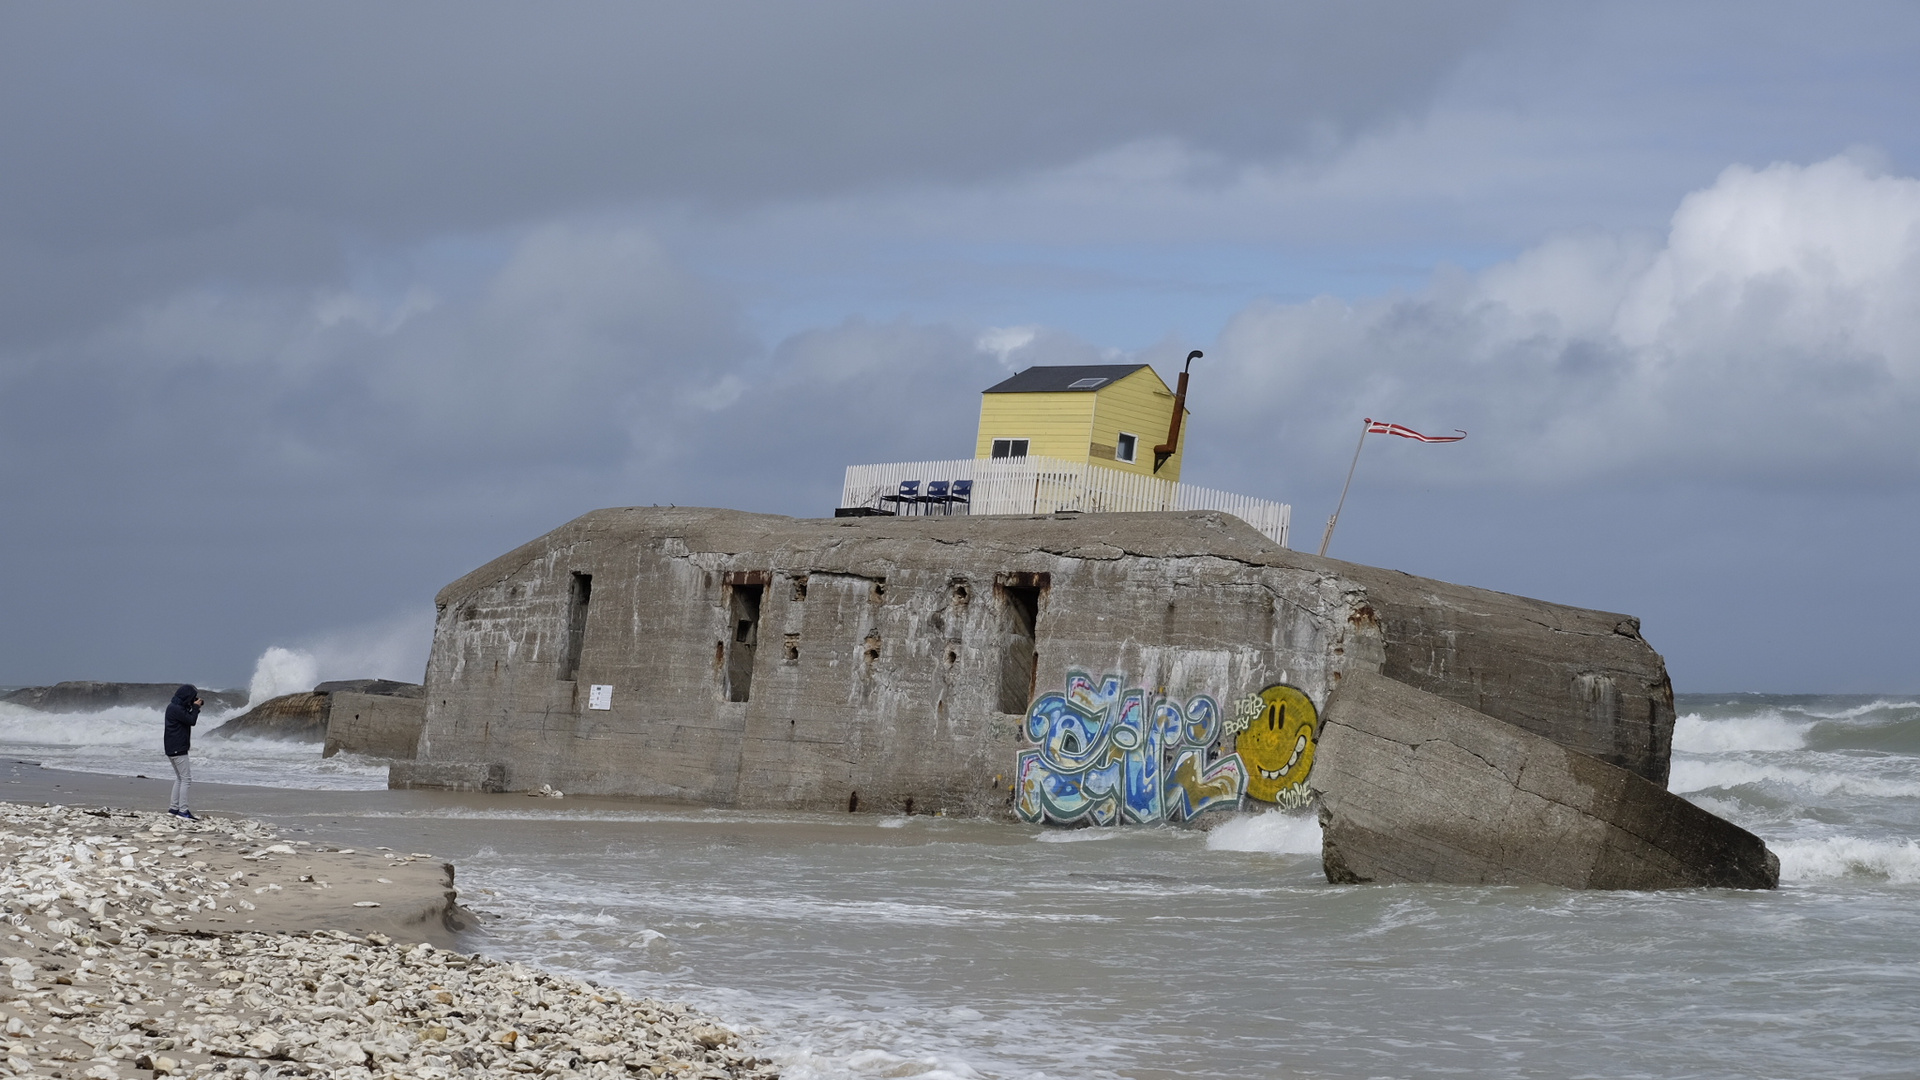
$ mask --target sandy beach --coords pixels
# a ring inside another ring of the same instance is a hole
[[[677,1004],[638,998],[588,982],[459,951],[458,935],[474,917],[459,906],[452,866],[427,852],[337,847],[317,839],[286,839],[260,821],[214,812],[197,821],[98,804],[92,796],[126,791],[140,781],[54,772],[16,763],[8,769],[10,797],[45,795],[49,803],[0,802],[0,898],[8,925],[0,939],[0,1023],[6,1053],[0,1070],[12,1075],[92,1078],[219,1073],[231,1077],[419,1077],[425,1080],[520,1073],[565,1076],[773,1077],[775,1069],[732,1030]]]

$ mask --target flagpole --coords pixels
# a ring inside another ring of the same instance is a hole
[[[1370,418],[1363,421],[1363,429],[1352,460],[1336,509],[1329,519],[1317,555],[1325,556],[1353,476],[1361,450],[1364,445],[1364,439],[1370,430],[1372,422]]]

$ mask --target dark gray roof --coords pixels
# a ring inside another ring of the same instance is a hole
[[[1143,364],[1106,365],[1035,366],[1020,372],[1010,378],[987,389],[982,393],[1064,392],[1093,391],[1101,389],[1149,365]],[[1095,385],[1073,385],[1074,383],[1094,379],[1103,380]]]

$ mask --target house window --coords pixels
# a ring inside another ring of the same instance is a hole
[[[1115,456],[1117,460],[1125,462],[1132,462],[1136,461],[1137,436],[1121,432],[1118,436],[1115,451]]]
[[[996,459],[1024,458],[1028,456],[1029,446],[1029,439],[997,438],[992,441],[991,458]]]

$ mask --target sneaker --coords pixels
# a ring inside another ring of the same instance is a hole
[[[170,812],[179,817],[188,820],[197,820],[189,810],[175,810]]]

